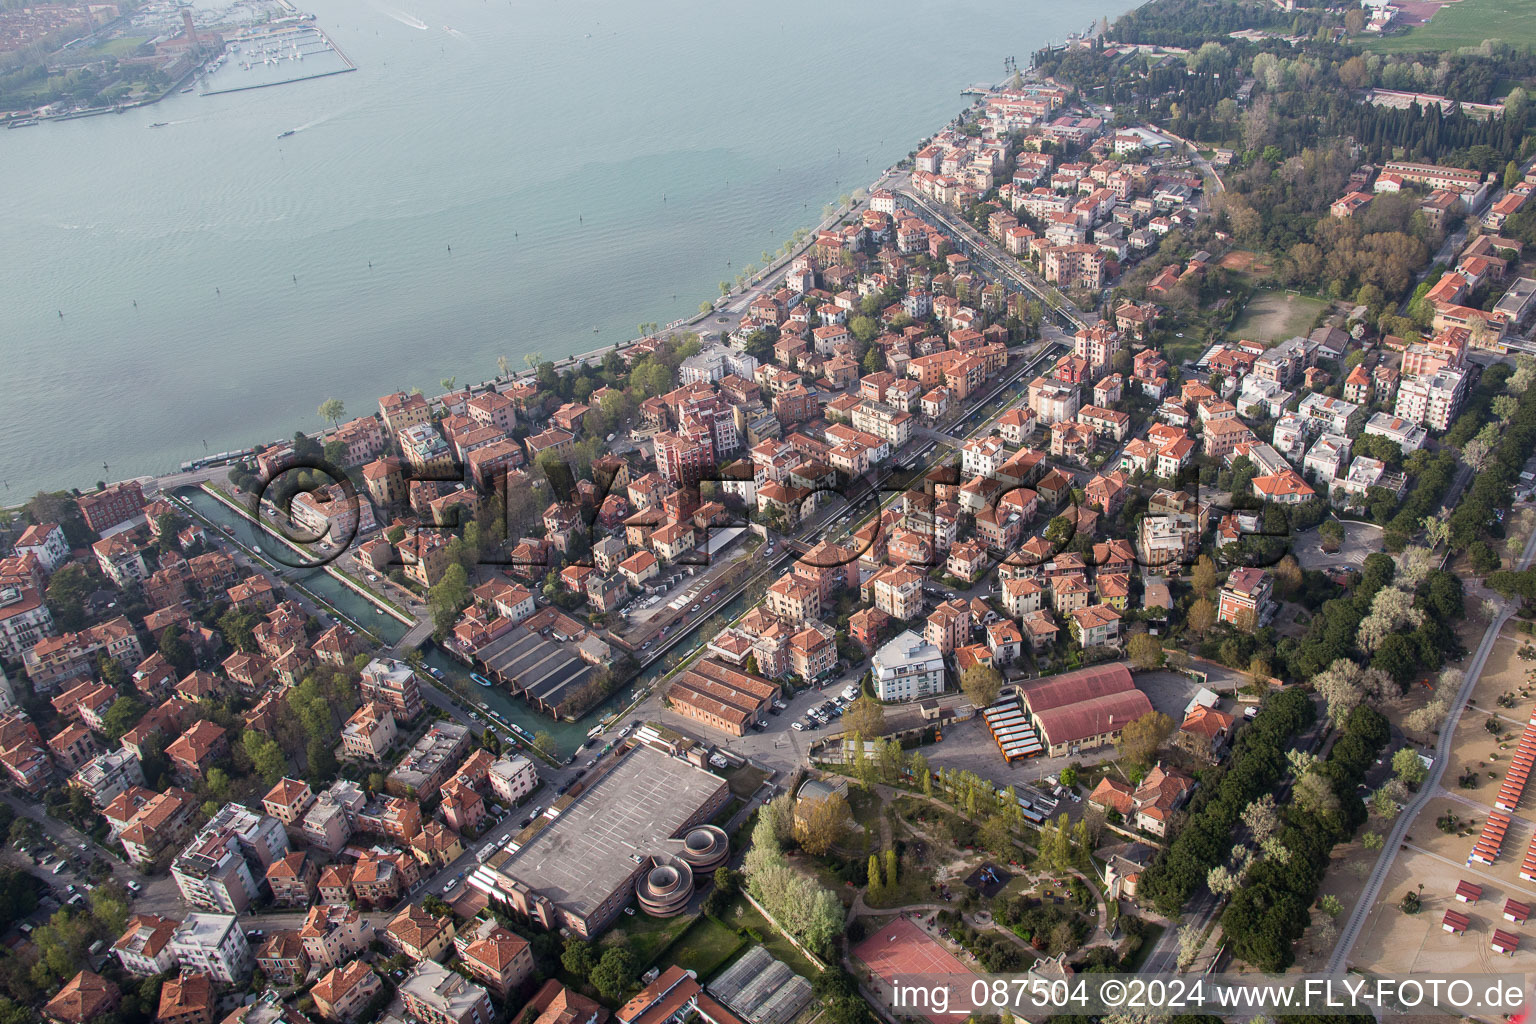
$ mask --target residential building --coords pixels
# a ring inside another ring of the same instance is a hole
[[[108,1017],[120,1003],[120,991],[114,983],[88,970],[82,970],[63,985],[59,992],[43,1006],[43,1016],[56,1024],[90,1024]]]
[[[127,973],[141,977],[150,977],[170,971],[177,963],[170,944],[178,921],[149,914],[136,914],[130,919],[126,930],[113,946],[113,952]]]
[[[472,920],[452,941],[458,958],[471,973],[503,999],[515,988],[532,976],[534,968],[530,942],[507,929],[493,918]]]
[[[216,1001],[211,980],[208,975],[192,972],[186,972],[166,980],[161,986],[158,1012],[156,1018],[157,1024],[212,1024]]]
[[[343,749],[347,756],[379,762],[394,742],[398,734],[393,714],[387,706],[366,700],[345,724],[341,732]]]
[[[317,892],[318,868],[314,861],[303,851],[292,851],[268,866],[265,877],[273,895],[273,901],[276,905],[302,908],[307,907],[313,902]]]
[[[373,929],[368,920],[361,917],[358,911],[345,904],[324,903],[311,906],[305,921],[298,934],[307,955],[314,965],[330,968],[360,953],[373,940]]]
[[[390,658],[374,658],[362,669],[360,681],[361,694],[364,699],[387,705],[397,722],[412,722],[418,717],[423,707],[418,680],[414,672],[404,663]]]
[[[531,760],[519,753],[497,759],[488,769],[488,784],[494,797],[508,806],[514,806],[538,787],[539,781],[537,772]]]
[[[383,937],[387,944],[417,961],[439,959],[453,943],[455,929],[452,916],[438,918],[417,904],[409,903],[386,925]]]
[[[171,938],[172,951],[183,970],[194,970],[208,975],[217,981],[231,985],[242,982],[252,970],[253,959],[247,936],[233,914],[190,913],[178,924]]]
[[[1260,568],[1244,567],[1233,571],[1219,593],[1218,620],[1231,624],[1241,630],[1249,631],[1266,626],[1276,608],[1272,598],[1273,584],[1270,575]]]
[[[382,990],[382,983],[369,964],[360,960],[354,960],[344,965],[333,968],[323,975],[310,990],[310,994],[320,1015],[334,1024],[353,1024]]]
[[[1430,376],[1403,380],[1399,385],[1394,413],[1398,418],[1416,424],[1422,424],[1435,431],[1446,431],[1461,409],[1467,390],[1465,373],[1445,368]]]
[[[302,820],[309,807],[314,803],[314,795],[306,782],[285,777],[264,796],[262,803],[265,812],[288,826],[297,826]]]
[[[470,734],[468,727],[455,722],[434,722],[387,776],[387,787],[390,793],[399,796],[410,796],[435,793],[449,777],[469,746]]]
[[[295,929],[281,929],[269,934],[256,955],[256,965],[268,978],[279,985],[301,985],[307,977],[310,963]]]
[[[408,1012],[425,1024],[490,1024],[494,1011],[484,988],[430,960],[421,960],[411,969],[397,987],[397,993]]]
[[[916,632],[910,629],[904,631],[876,651],[871,660],[872,682],[876,695],[881,701],[908,700],[932,696],[943,692],[946,684],[943,656],[938,647],[928,642]]]

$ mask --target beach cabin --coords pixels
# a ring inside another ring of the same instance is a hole
[[[1503,917],[1507,920],[1517,924],[1524,924],[1530,915],[1531,909],[1529,904],[1516,901],[1508,898],[1503,910]]]
[[[1470,919],[1467,915],[1448,909],[1443,916],[1442,926],[1445,931],[1458,935],[1464,933],[1470,927]]]
[[[1520,941],[1518,936],[1496,928],[1493,932],[1490,945],[1492,949],[1505,955],[1512,955],[1517,949]]]
[[[1464,880],[1460,880],[1455,890],[1455,898],[1460,902],[1476,906],[1482,895],[1482,887]]]

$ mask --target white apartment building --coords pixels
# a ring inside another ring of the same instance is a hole
[[[1428,438],[1428,431],[1422,426],[1382,411],[1373,415],[1364,428],[1364,434],[1379,436],[1397,443],[1405,455],[1422,448]]]
[[[488,769],[489,786],[494,796],[511,806],[538,787],[539,783],[536,769],[530,759],[520,754],[498,759]]]
[[[938,647],[929,643],[916,631],[906,630],[878,649],[872,659],[873,684],[877,697],[884,701],[909,700],[937,695],[945,690],[945,670],[943,657]]]
[[[246,935],[234,915],[193,913],[187,915],[176,928],[171,940],[171,947],[182,969],[207,974],[216,980],[229,984],[238,983],[250,974],[252,963],[252,954]]]

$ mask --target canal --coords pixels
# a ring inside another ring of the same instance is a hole
[[[745,612],[761,596],[762,586],[756,585],[713,610],[712,614],[692,624],[663,656],[629,681],[576,723],[551,719],[500,686],[483,687],[471,682],[469,668],[429,641],[423,648],[425,664],[441,674],[437,685],[459,697],[496,714],[505,723],[515,724],[533,734],[546,733],[554,749],[549,752],[565,758],[586,743],[588,730],[633,702],[637,695],[655,685],[696,653],[703,643]],[[300,569],[261,559],[275,574],[304,588],[389,646],[399,643],[410,627],[321,568]],[[174,494],[224,533],[224,539],[236,541],[248,549],[280,543],[248,518],[197,487],[181,488]],[[612,728],[620,728],[624,722],[613,721]]]
[[[261,558],[261,562],[282,579],[296,584],[326,603],[387,645],[394,645],[410,630],[408,625],[321,568],[299,568],[288,566],[269,558]],[[265,545],[269,548],[281,542],[272,535],[258,529],[249,517],[232,509],[217,499],[198,488],[186,487],[176,490],[175,496],[185,502],[224,533],[224,539],[234,541],[245,547],[248,556],[257,557],[250,549]]]

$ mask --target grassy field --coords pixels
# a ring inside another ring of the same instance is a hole
[[[667,951],[669,961],[685,968],[694,970],[701,982],[706,981],[738,951],[745,941],[733,931],[712,918],[700,914],[693,924]]]
[[[1256,293],[1228,332],[1229,338],[1254,340],[1269,344],[1294,336],[1307,334],[1318,314],[1327,307],[1326,301],[1277,290]]]
[[[693,920],[686,916],[670,918],[654,918],[638,911],[633,915],[622,915],[614,927],[599,941],[600,949],[627,944],[641,965],[648,965],[690,926]]]
[[[725,913],[725,923],[732,927],[750,929],[773,957],[783,962],[795,972],[809,979],[814,979],[822,972],[804,957],[775,929],[744,898],[738,897]]]
[[[92,52],[107,56],[124,57],[130,55],[150,38],[143,36],[133,36],[131,37],[122,37],[107,41],[94,48]]]
[[[1442,7],[1427,25],[1414,28],[1403,34],[1367,41],[1366,48],[1378,52],[1399,52],[1425,50],[1439,51],[1479,45],[1486,39],[1498,39],[1514,45],[1536,45],[1536,0],[1457,0]]]

